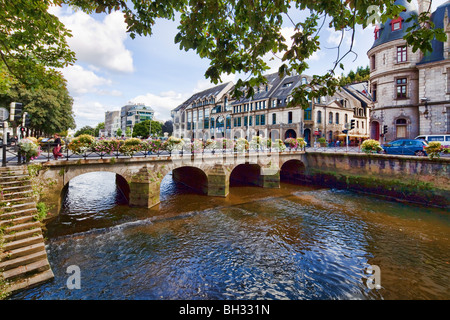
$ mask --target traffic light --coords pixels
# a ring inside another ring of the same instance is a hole
[[[29,114],[25,112],[24,115],[23,119],[23,123],[22,126],[25,127],[30,127],[31,123],[31,119]]]
[[[355,127],[355,121],[356,123],[355,119],[352,119],[350,123],[350,130],[354,129]]]
[[[388,126],[386,125],[384,125],[383,130],[383,134],[387,134],[388,130]]]
[[[22,103],[12,102],[10,105],[10,121],[14,121],[19,122],[22,118],[22,109],[23,105]]]

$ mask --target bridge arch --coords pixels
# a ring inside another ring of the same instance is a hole
[[[261,167],[259,164],[246,162],[248,163],[238,164],[230,173],[230,187],[237,186],[247,185],[254,186],[261,186]]]
[[[305,169],[305,165],[301,160],[295,159],[291,159],[286,161],[282,164],[280,171],[280,179],[283,181],[294,183],[298,183],[299,182],[304,181]]]
[[[206,195],[208,194],[208,177],[206,173],[201,169],[197,167],[191,166],[182,166],[180,167],[175,167],[172,171],[172,177],[174,181],[182,183],[192,189],[199,193]]]

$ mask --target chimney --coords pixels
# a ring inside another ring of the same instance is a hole
[[[419,15],[424,12],[425,12],[429,11],[429,15],[431,15],[431,4],[432,0],[418,0],[418,11]]]

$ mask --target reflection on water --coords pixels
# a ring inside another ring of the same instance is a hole
[[[277,190],[252,187],[235,187],[227,198],[213,198],[193,193],[187,188],[172,181],[170,175],[166,176],[161,186],[161,204],[151,209],[129,208],[114,186],[114,175],[96,174],[82,176],[70,186],[62,215],[48,226],[48,251],[50,263],[55,274],[55,280],[36,288],[14,295],[12,299],[450,299],[449,271],[450,231],[450,216],[443,210],[395,203],[343,191],[320,189],[284,184]],[[378,265],[381,270],[381,290],[369,290],[365,284],[365,269],[370,265]],[[66,289],[66,267],[77,264],[82,272],[81,290]]]

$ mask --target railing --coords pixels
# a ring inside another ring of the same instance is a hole
[[[205,147],[197,148],[189,146],[174,150],[140,151],[130,154],[121,153],[117,150],[109,153],[105,152],[98,152],[87,150],[82,153],[74,153],[67,148],[67,145],[63,145],[60,152],[62,156],[58,157],[59,161],[96,159],[127,158],[141,158],[167,156],[189,156],[201,154],[206,155],[237,154],[263,153],[268,152],[272,153],[277,152],[286,152],[305,151],[305,148],[291,148],[287,147],[282,151],[274,147],[267,147],[257,146],[242,150],[238,150],[234,147],[230,148],[211,148]],[[26,162],[25,157],[20,153],[17,145],[10,145],[2,149],[2,166],[13,165],[19,165]],[[43,162],[55,160],[53,149],[56,145],[52,142],[40,143],[41,151],[40,155],[29,160],[33,162]]]
[[[132,154],[128,154],[122,153],[117,150],[109,153],[105,152],[98,152],[87,150],[81,154],[71,152],[65,144],[61,150],[62,157],[57,158],[61,161],[75,160],[123,158],[141,158],[167,156],[178,156],[207,155],[236,154],[262,153],[267,152],[272,153],[277,152],[290,153],[298,151],[311,152],[349,153],[361,153],[360,146],[337,146],[318,147],[290,148],[288,144],[284,150],[271,146],[269,147],[257,146],[250,146],[246,149],[242,150],[237,150],[234,146],[229,148],[210,148],[202,146],[197,148],[190,146],[174,150],[139,151]],[[19,165],[26,162],[25,157],[21,155],[17,145],[9,145],[2,149],[2,166],[13,165]],[[34,162],[42,162],[54,160],[53,149],[56,145],[50,141],[41,145],[41,152],[39,156],[30,160]]]
[[[3,143],[0,145],[2,150],[1,152],[2,166],[6,166],[7,164],[14,165],[19,165],[23,163],[21,162],[25,162],[23,157],[21,153],[20,154],[19,146],[15,143],[11,143],[11,142],[3,146]]]

